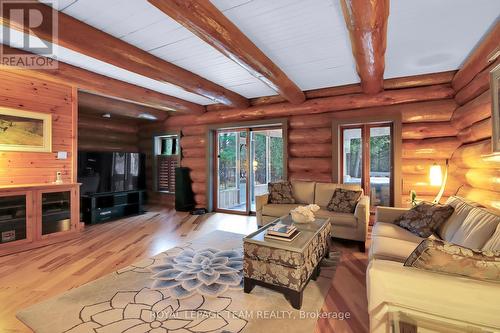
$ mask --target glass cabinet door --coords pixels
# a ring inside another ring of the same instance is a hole
[[[42,215],[41,222],[41,236],[55,233],[69,231],[71,230],[71,191],[63,191],[61,192],[47,192],[41,193],[41,211]]]
[[[4,196],[0,197],[0,244],[28,239],[29,235],[27,229],[27,196],[20,194],[21,195]]]

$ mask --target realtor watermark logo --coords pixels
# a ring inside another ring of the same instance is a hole
[[[36,0],[0,0],[0,16],[3,20],[1,36],[2,40],[2,45],[0,45],[0,60],[2,65],[19,68],[34,69],[54,69],[58,67],[57,54],[58,11],[52,8],[57,8],[57,0],[47,1],[40,2]]]

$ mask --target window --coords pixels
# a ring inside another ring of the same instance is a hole
[[[175,170],[179,165],[180,157],[179,152],[178,135],[165,135],[156,137],[155,138],[155,147],[156,169],[156,187],[157,191],[162,192],[175,193]]]
[[[394,198],[392,189],[393,177],[392,126],[389,122],[384,124],[366,124],[341,127],[342,156],[342,182],[348,184],[359,184],[364,190],[366,195],[370,196],[372,207],[377,206],[389,206],[393,205]]]

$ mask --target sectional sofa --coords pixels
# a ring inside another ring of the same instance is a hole
[[[453,332],[457,331],[484,332],[500,331],[500,284],[454,275],[450,275],[406,266],[402,265],[423,239],[392,223],[407,209],[397,208],[377,207],[376,222],[373,228],[367,273],[368,310],[370,317],[370,332],[389,332],[392,316],[402,313],[418,322],[425,321],[429,326],[437,325],[437,332]],[[452,197],[446,202],[454,207],[454,211],[450,218],[437,229],[435,237],[467,248],[494,251],[500,251],[500,215],[481,207],[476,203],[467,201],[459,197]]]

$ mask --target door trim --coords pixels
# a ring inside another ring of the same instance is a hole
[[[208,125],[207,138],[207,143],[208,141],[206,156],[208,156],[206,163],[207,187],[206,191],[209,195],[207,199],[207,211],[210,212],[216,211],[234,214],[238,214],[238,211],[224,211],[217,209],[217,205],[216,201],[217,195],[217,185],[215,180],[217,169],[216,153],[217,151],[217,132],[223,130],[252,129],[265,129],[271,127],[281,127],[283,135],[283,178],[288,180],[288,118],[278,118],[274,119],[270,119],[254,121],[246,121],[223,124]],[[249,213],[239,212],[239,214],[252,215],[251,210]]]
[[[332,122],[332,178],[334,183],[342,183],[342,166],[341,127],[351,125],[355,127],[370,123],[376,124],[379,123],[392,123],[393,144],[392,148],[393,158],[393,178],[392,189],[394,205],[396,207],[402,207],[402,174],[401,170],[402,164],[402,122],[400,114],[393,114],[395,115],[383,116],[371,116],[355,117],[347,119],[334,119]]]
[[[361,185],[364,190],[365,194],[371,196],[370,177],[366,176],[370,173],[371,163],[371,154],[366,152],[371,152],[370,140],[371,136],[370,130],[373,128],[386,127],[390,128],[391,144],[390,146],[391,150],[390,155],[391,159],[390,174],[390,181],[389,185],[390,193],[390,205],[394,205],[395,198],[394,197],[394,163],[395,165],[394,156],[394,127],[392,122],[378,122],[374,123],[369,123],[354,125],[339,125],[339,153],[340,157],[339,170],[339,182],[343,182],[344,170],[344,155],[343,150],[344,134],[344,130],[353,129],[359,129],[361,132],[362,147],[361,154],[362,173],[361,171]]]

